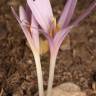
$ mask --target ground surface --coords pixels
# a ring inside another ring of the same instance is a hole
[[[37,84],[36,70],[33,56],[30,49],[29,48],[26,44],[26,39],[22,31],[19,27],[18,24],[13,16],[11,11],[10,9],[10,5],[13,5],[16,9],[22,2],[23,4],[23,0],[0,0],[0,90],[4,89],[3,90],[3,95],[1,96],[34,96],[34,94],[38,91]],[[96,71],[96,14],[94,11],[94,13],[84,20],[79,27],[73,30],[74,31],[70,33],[71,49],[70,50],[66,50],[64,51],[60,50],[57,58],[54,83],[54,87],[64,82],[69,82],[67,81],[73,82],[81,87],[82,89],[83,90],[87,92],[89,96],[95,96],[96,94],[94,95],[92,90],[91,85],[93,82],[92,78],[92,74]],[[44,80],[44,86],[46,90],[48,77],[49,57],[48,52],[41,57]],[[92,0],[79,0],[78,4],[74,17],[75,19],[82,11],[84,9],[89,5]],[[53,1],[52,0],[52,4],[54,9],[54,13],[55,13],[57,17],[63,7],[64,3],[63,0],[57,0]]]

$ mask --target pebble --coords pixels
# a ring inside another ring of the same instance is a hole
[[[65,83],[58,86],[54,88],[53,87],[52,96],[86,96],[86,93],[81,91],[80,87],[76,85],[73,83],[72,83],[68,82],[70,83]]]

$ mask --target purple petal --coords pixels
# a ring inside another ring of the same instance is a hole
[[[32,15],[33,14],[37,21],[44,30],[45,31],[47,32],[50,26],[50,23],[53,17],[52,9],[50,4],[49,0],[27,0],[27,2],[29,6],[32,11]]]
[[[55,49],[57,50],[57,53],[63,41],[68,34],[74,26],[70,26],[66,28],[65,28],[62,30],[56,33],[55,37],[54,38]]]
[[[13,7],[11,7],[13,13],[17,20],[20,25],[20,26],[22,29],[25,35],[25,37],[26,37],[29,44],[33,52],[34,48],[34,44],[31,36],[29,32],[28,27],[24,26],[24,25],[20,20],[20,19],[17,15]]]
[[[80,22],[81,21],[86,17],[92,12],[92,10],[96,8],[96,0],[94,0],[94,2],[90,5],[88,9],[86,9],[82,15],[80,15],[76,21],[71,24],[75,25],[78,25]]]
[[[38,25],[34,17],[35,16],[31,16],[31,26],[30,27],[31,33],[35,47],[39,53],[40,50],[38,49],[40,49],[39,46],[39,36]]]
[[[22,23],[26,25],[28,22],[27,14],[26,13],[23,7],[21,5],[19,8],[19,13],[20,19],[22,22]]]
[[[29,32],[28,28],[22,25],[22,22],[20,25],[23,31],[28,42],[30,46],[32,51],[36,50],[35,47],[33,39]]]
[[[58,22],[58,24],[59,24],[61,28],[65,28],[69,23],[71,20],[76,6],[77,0],[67,0],[67,2],[65,6],[62,14]]]
[[[29,7],[27,3],[26,5],[26,9],[25,9],[27,17],[29,22],[31,23],[31,17],[32,13],[30,8]]]
[[[25,23],[28,23],[24,20],[28,20],[29,19],[30,24],[29,24],[28,28],[29,26],[29,32],[32,37],[34,44],[35,47],[38,51],[39,53],[39,39],[38,26],[36,21],[32,14],[32,13],[28,5],[26,7],[26,12],[22,6],[21,5],[19,9],[20,15],[21,20]],[[27,18],[28,17],[30,18]]]
[[[46,38],[48,41],[50,48],[49,46],[50,50],[51,51],[54,45],[53,42],[53,38],[50,37],[49,33],[42,31],[40,31]]]

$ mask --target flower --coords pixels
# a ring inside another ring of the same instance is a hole
[[[34,17],[42,29],[43,29],[42,34],[44,34],[44,36],[48,39],[50,50],[50,56],[51,54],[50,61],[50,70],[49,74],[48,89],[47,96],[51,96],[52,84],[53,84],[54,72],[56,61],[57,54],[59,50],[60,46],[62,43],[65,37],[66,37],[73,27],[77,26],[80,22],[81,21],[87,16],[91,13],[91,12],[96,6],[96,0],[93,1],[93,2],[88,9],[84,11],[84,13],[79,16],[72,24],[71,21],[72,17],[74,13],[74,12],[77,2],[77,0],[67,0],[67,2],[62,13],[58,22],[56,22],[56,18],[53,15],[52,8],[49,0],[27,0],[27,2],[34,16]]]
[[[39,38],[38,25],[30,9],[28,5],[27,4],[25,10],[21,5],[19,8],[19,16],[17,15],[13,7],[11,7],[13,13],[17,20],[25,35],[32,51],[33,53],[36,64],[37,74],[38,80],[39,94],[40,96],[44,96],[43,83],[42,71],[41,66],[40,57],[40,53],[39,49],[40,51],[39,44]]]

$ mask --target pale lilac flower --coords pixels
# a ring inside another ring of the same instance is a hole
[[[42,32],[48,40],[50,48],[50,56],[51,54],[50,61],[50,69],[49,76],[48,89],[47,96],[51,96],[51,93],[53,81],[54,75],[54,71],[56,60],[57,54],[61,44],[62,44],[63,41],[65,37],[66,37],[73,27],[77,26],[80,22],[82,20],[88,15],[90,14],[92,10],[96,7],[96,0],[93,1],[93,2],[87,10],[85,10],[85,11],[82,15],[81,14],[77,20],[70,24],[70,22],[74,13],[75,8],[76,6],[77,0],[67,0],[67,2],[62,13],[58,22],[56,24],[56,18],[54,18],[50,2],[48,1],[50,0],[27,0],[27,2],[33,14],[40,26],[43,30],[43,32]]]
[[[27,4],[25,10],[21,5],[19,8],[19,16],[17,15],[13,7],[11,7],[13,13],[20,25],[20,26],[22,29],[26,37],[31,49],[33,53],[36,64],[37,74],[38,81],[39,93],[40,96],[44,96],[43,83],[42,70],[41,69],[40,54],[39,41],[39,37],[38,26],[37,22],[34,17],[29,7],[28,6]]]

